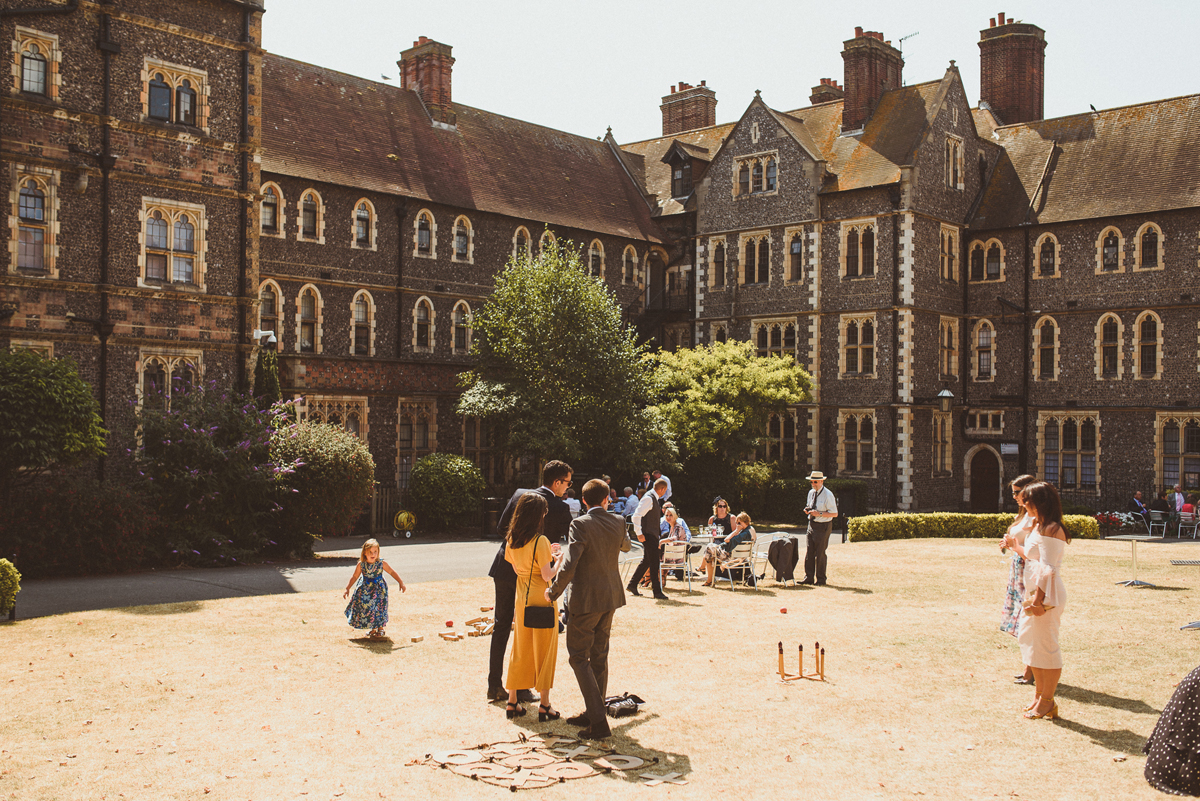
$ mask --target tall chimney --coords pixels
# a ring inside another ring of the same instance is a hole
[[[1044,52],[1046,45],[1044,30],[1035,25],[1016,22],[1000,13],[995,23],[982,31],[979,45],[981,53],[981,81],[980,100],[987,102],[1002,124],[1013,124],[1043,119],[1044,112]]]
[[[451,73],[455,59],[451,55],[452,47],[421,36],[410,49],[402,51],[398,63],[401,87],[418,93],[434,118],[439,119],[439,112],[451,115]]]
[[[692,86],[682,81],[676,86],[671,86],[671,94],[663,96],[661,105],[662,119],[662,136],[669,136],[685,131],[714,126],[716,122],[715,112],[717,101],[714,91],[702,80],[699,86]]]
[[[858,130],[865,125],[883,93],[902,86],[903,59],[900,51],[884,40],[884,34],[855,27],[855,38],[845,41],[842,55],[844,62],[845,103],[843,109],[842,131]]]
[[[814,105],[833,101],[844,98],[844,90],[839,86],[837,81],[827,78],[822,78],[819,85],[813,87],[810,97],[810,102]]]

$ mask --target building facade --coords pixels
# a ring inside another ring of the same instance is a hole
[[[644,338],[669,349],[732,339],[753,341],[760,355],[795,358],[815,379],[814,401],[770,417],[760,455],[800,474],[810,469],[866,481],[872,509],[996,509],[1005,503],[1004,482],[1025,471],[1056,482],[1071,501],[1120,509],[1134,490],[1174,485],[1200,490],[1200,406],[1191,391],[1200,371],[1200,290],[1192,286],[1200,253],[1200,149],[1190,132],[1200,120],[1200,95],[1044,121],[1044,31],[999,17],[981,31],[981,100],[973,107],[954,63],[937,79],[906,85],[901,54],[882,34],[860,29],[843,44],[843,80],[821,79],[805,106],[781,112],[756,95],[735,122],[717,125],[715,90],[680,82],[662,101],[663,136],[633,144],[575,136],[454,102],[452,47],[423,37],[400,54],[401,87],[373,82],[262,52],[263,5],[239,0],[60,2],[18,0],[0,14],[12,51],[11,83],[0,100],[0,186],[10,203],[7,267],[0,273],[0,343],[74,357],[98,394],[114,454],[134,445],[133,410],[138,403],[169,403],[172,391],[196,380],[243,387],[265,330],[275,333],[285,394],[303,398],[303,415],[343,426],[369,443],[383,488],[403,491],[414,459],[435,449],[468,455],[499,485],[512,475],[491,453],[486,428],[455,413],[458,374],[470,363],[471,320],[509,258],[570,240],[589,271],[608,285]]]

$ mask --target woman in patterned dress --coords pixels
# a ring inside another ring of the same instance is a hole
[[[1024,559],[1013,549],[1010,567],[1010,572],[1000,629],[1016,637],[1021,608],[1025,593],[1023,576],[1024,566]],[[1008,529],[1000,544],[1002,553],[1007,549],[1012,549],[1017,545],[1023,546],[1026,537],[1033,526],[1033,518],[1026,508],[1021,493],[1023,488],[1036,480],[1034,476],[1026,474],[1017,477],[1010,484],[1011,491],[1019,509],[1018,515]],[[1015,675],[1014,684],[1033,685],[1034,681],[1032,669],[1026,664],[1022,674]]]
[[[345,611],[349,624],[356,629],[371,628],[367,636],[371,638],[381,638],[385,636],[384,629],[388,621],[388,592],[384,572],[390,574],[397,582],[402,593],[406,591],[405,583],[387,563],[379,558],[379,543],[373,538],[364,542],[354,573],[344,593],[344,599],[350,595],[352,586],[354,593]]]

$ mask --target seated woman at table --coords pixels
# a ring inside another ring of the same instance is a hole
[[[737,546],[744,542],[752,541],[756,535],[750,516],[743,511],[734,518],[734,531],[723,543],[713,543],[706,546],[701,567],[707,574],[707,579],[702,586],[713,586],[718,565],[724,565],[728,560],[730,555]]]
[[[1150,504],[1151,511],[1157,511],[1169,516],[1174,513],[1174,509],[1167,497],[1169,491],[1160,491],[1155,498]]]
[[[730,535],[733,530],[733,518],[730,514],[728,502],[719,496],[714,499],[713,512],[713,516],[709,518],[708,524],[711,526],[718,526],[721,530],[720,534],[714,534],[714,540],[722,540]]]
[[[672,542],[678,542],[691,543],[691,533],[685,521],[679,516],[676,508],[672,505],[664,509],[662,519],[660,523],[660,546]],[[662,562],[662,577],[664,581],[668,573],[673,571],[678,579],[683,580],[683,575],[681,567],[684,561],[681,557],[670,562]]]

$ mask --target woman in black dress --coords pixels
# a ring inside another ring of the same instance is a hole
[[[1150,784],[1162,792],[1175,795],[1200,796],[1200,667],[1197,667],[1180,683],[1143,748],[1147,758],[1144,774]]]

